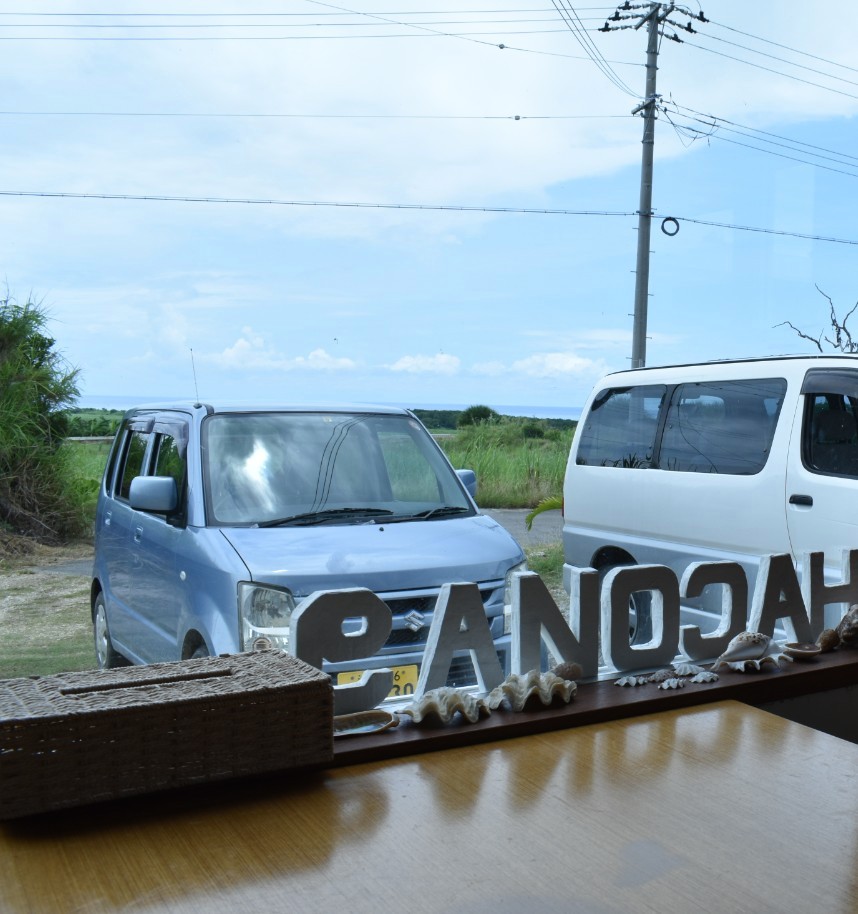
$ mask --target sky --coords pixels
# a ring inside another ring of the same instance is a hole
[[[529,416],[580,406],[602,374],[630,367],[643,121],[632,113],[645,96],[646,30],[623,18],[611,32],[598,32],[615,6],[573,6],[566,0],[355,0],[344,5],[307,0],[224,0],[0,3],[0,268],[9,298],[42,304],[58,349],[80,373],[81,405],[122,406],[148,399],[277,400],[287,403],[389,403],[407,406],[522,405]],[[708,23],[676,11],[660,45],[646,365],[817,351],[782,322],[816,336],[828,328],[829,297],[842,317],[858,300],[858,65],[854,53],[858,4],[715,1],[685,8]]]

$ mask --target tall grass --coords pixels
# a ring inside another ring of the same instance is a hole
[[[66,495],[70,503],[74,505],[79,518],[78,529],[86,536],[91,535],[93,527],[99,487],[108,455],[112,444],[112,440],[84,441],[66,440],[60,452],[63,459]]]
[[[540,430],[542,437],[534,436],[534,423],[499,421],[464,427],[449,437],[439,437],[439,442],[455,468],[471,468],[477,473],[478,485],[477,502],[483,508],[520,507],[533,507],[544,498],[561,493],[573,432],[553,429]]]

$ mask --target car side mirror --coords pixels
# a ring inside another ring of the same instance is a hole
[[[138,510],[167,515],[175,512],[178,506],[178,493],[175,478],[167,476],[138,476],[131,481],[129,497],[131,508]]]
[[[455,472],[472,498],[476,498],[477,490],[477,478],[475,472],[470,469],[459,469]]]

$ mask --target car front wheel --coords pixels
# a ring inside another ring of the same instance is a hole
[[[103,594],[99,593],[95,601],[93,615],[93,626],[96,657],[99,669],[105,669],[128,665],[128,661],[114,649],[110,636],[107,621],[105,600]]]

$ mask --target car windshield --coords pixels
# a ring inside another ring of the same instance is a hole
[[[203,462],[208,518],[217,525],[284,525],[353,524],[410,519],[419,516],[426,521],[474,511],[453,470],[422,425],[411,417],[402,415],[288,412],[268,413],[216,414],[206,420],[203,433]]]

